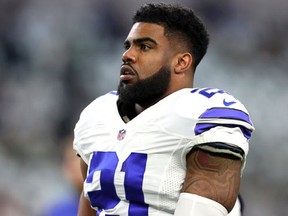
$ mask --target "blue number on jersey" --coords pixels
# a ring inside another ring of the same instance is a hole
[[[97,215],[103,210],[113,209],[120,201],[120,199],[117,195],[114,183],[114,177],[117,166],[119,162],[116,152],[94,152],[91,160],[88,175],[85,183],[92,183],[94,174],[96,171],[100,171],[100,181],[101,189],[99,190],[87,192],[92,206],[98,208]],[[139,215],[140,216],[148,216],[148,206],[149,205],[145,204],[143,191],[142,189],[144,173],[146,168],[147,154],[141,153],[131,153],[126,160],[122,163],[121,172],[125,172],[124,182],[124,186],[126,198],[130,202],[129,209],[129,216]]]
[[[190,92],[193,93],[194,93],[198,91],[198,93],[208,98],[210,98],[217,93],[218,93],[222,94],[226,92],[223,90],[210,88],[206,88],[201,90],[198,89],[194,89]],[[213,92],[208,92],[210,89],[211,91],[211,89],[215,91]]]

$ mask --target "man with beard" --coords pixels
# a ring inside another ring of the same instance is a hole
[[[245,107],[236,99],[222,90],[210,88],[193,89],[194,74],[197,66],[206,52],[209,40],[207,32],[202,22],[190,9],[170,4],[148,4],[141,7],[133,17],[133,25],[124,43],[125,51],[122,57],[122,64],[120,72],[120,81],[117,92],[113,91],[98,98],[84,109],[75,128],[74,148],[81,159],[81,166],[84,178],[84,186],[79,205],[79,216],[99,215],[138,216],[166,216],[170,215],[183,216],[208,216],[241,215],[238,197],[241,176],[248,152],[248,142],[254,128]]]
[[[121,81],[118,87],[118,93],[119,97],[117,102],[119,111],[123,115],[124,119],[130,117],[131,119],[141,112],[135,108],[135,106],[141,109],[145,109],[155,103],[163,97],[168,88],[170,82],[171,76],[169,69],[164,67],[154,74],[149,77],[144,79],[140,79],[133,85],[127,85],[130,77],[125,82],[126,77],[131,75],[129,71],[129,62],[124,62],[122,66],[121,73]],[[137,73],[135,71],[135,76]]]

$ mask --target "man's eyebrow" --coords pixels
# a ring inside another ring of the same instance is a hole
[[[135,44],[140,44],[144,42],[151,42],[156,45],[158,45],[158,43],[153,39],[149,37],[145,37],[141,38],[138,38],[131,41]],[[130,42],[127,38],[127,40],[125,40],[124,44],[127,45],[125,44],[130,44]]]

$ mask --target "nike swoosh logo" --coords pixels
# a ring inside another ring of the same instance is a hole
[[[235,101],[227,101],[224,99],[223,98],[223,103],[225,106],[229,106],[237,102]]]

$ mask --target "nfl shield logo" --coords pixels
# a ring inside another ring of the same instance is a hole
[[[117,137],[118,140],[123,140],[124,139],[126,134],[126,130],[124,129],[120,130],[119,131]]]

